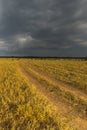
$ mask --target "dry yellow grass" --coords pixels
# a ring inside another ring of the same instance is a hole
[[[68,60],[60,59],[62,60],[54,59],[23,59],[19,60],[19,64],[20,62],[26,72],[30,74],[37,79],[37,81],[41,83],[41,84],[45,84],[46,88],[50,90],[48,91],[53,91],[57,96],[62,98],[74,107],[73,108],[77,109],[75,110],[85,115],[86,117],[87,113],[87,95],[84,93],[87,93],[86,89],[87,87],[86,76],[87,78],[86,67],[87,67],[86,64],[87,61],[85,60]],[[76,75],[77,76],[72,76],[72,73]],[[60,82],[60,77],[61,79],[62,82]],[[77,86],[78,82],[80,85]],[[72,82],[75,81],[75,84]],[[70,83],[70,85],[68,84],[66,83]],[[67,76],[66,74],[67,71]],[[70,77],[72,78],[69,78]],[[67,82],[64,82],[65,81]]]
[[[56,111],[55,108],[52,108],[52,104],[50,104],[47,100],[44,95],[40,95],[36,90],[34,86],[31,85],[33,84],[29,84],[29,82],[22,74],[19,68],[18,63],[16,59],[0,59],[0,130],[71,130],[74,128],[70,128],[68,124],[67,123],[66,124],[67,120],[58,115],[56,115]]]
[[[58,111],[60,107],[60,112],[63,110],[62,107],[63,105],[65,112],[63,112],[61,113],[70,118],[72,120],[71,123],[71,125],[73,121],[73,123],[78,129],[79,130],[86,130],[87,128],[87,105],[86,84],[86,80],[85,80],[87,75],[85,69],[86,71],[86,60],[68,60],[60,59],[62,60],[54,59],[19,59],[19,64],[22,71],[23,69],[23,74],[27,75],[26,76],[31,78],[31,82],[34,80],[37,85],[35,85],[37,88],[38,82],[40,85],[40,87],[39,87],[47,98],[52,101],[52,103],[56,104],[57,108]],[[76,77],[72,76],[72,73],[75,73]],[[78,82],[81,83],[79,87],[77,84]],[[73,79],[75,79],[74,81],[76,81],[75,84],[73,83]],[[65,76],[67,71],[68,77],[66,76]],[[80,79],[79,80],[78,75],[80,75]],[[62,79],[60,82],[60,78],[62,77]],[[49,98],[47,95],[47,94],[50,96]],[[55,71],[55,67],[56,69],[56,74]],[[71,77],[70,80],[69,79],[70,76]],[[45,89],[45,94],[44,92]],[[82,76],[82,80],[81,78]],[[83,81],[85,82],[82,82]],[[60,103],[60,106],[59,105]]]
[[[64,59],[66,60],[62,59],[26,59],[22,61],[26,63],[26,65],[28,65],[38,69],[38,70],[42,70],[41,71],[46,73],[49,76],[54,78],[58,80],[60,80],[71,85],[77,89],[79,89],[84,92],[87,93],[87,60],[75,59]]]

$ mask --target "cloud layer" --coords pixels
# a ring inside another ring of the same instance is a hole
[[[86,13],[87,7],[87,1],[85,0],[34,0],[0,0],[0,55],[16,55],[43,56],[87,56],[87,17]]]

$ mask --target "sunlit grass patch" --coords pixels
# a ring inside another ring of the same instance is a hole
[[[71,86],[77,88],[75,89],[79,89],[85,93],[87,93],[87,62],[86,60],[82,60],[78,59],[80,60],[70,59],[72,60],[68,59],[63,60],[65,59],[26,59],[24,60],[24,59],[22,60],[24,64],[26,64],[27,67],[28,65],[32,67],[33,68],[35,68],[43,72],[49,76],[54,78],[58,80],[60,80],[71,85]]]
[[[67,125],[68,121],[64,118],[60,116],[61,115],[56,113],[56,108],[53,107],[48,101],[45,97],[45,96],[40,94],[33,85],[29,83],[29,81],[24,77],[20,71],[19,67],[17,63],[17,60],[7,59],[1,59],[0,62],[0,130],[70,130],[74,128],[71,128]]]

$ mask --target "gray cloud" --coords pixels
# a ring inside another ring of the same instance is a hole
[[[87,15],[86,17],[87,1],[85,0],[56,0],[31,0],[33,1],[27,0],[0,0],[0,55],[32,55],[37,56],[35,55],[42,56],[87,56],[87,51],[86,53],[87,47]]]

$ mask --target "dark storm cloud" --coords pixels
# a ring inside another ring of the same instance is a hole
[[[24,55],[53,56],[87,56],[87,51],[86,53],[87,45],[87,15],[86,17],[87,1],[85,0],[34,0],[0,0],[0,54],[3,55]]]

